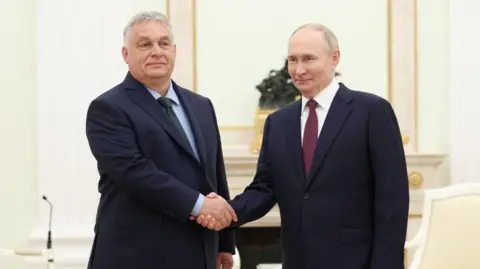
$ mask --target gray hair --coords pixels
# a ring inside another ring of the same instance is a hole
[[[131,28],[137,24],[149,21],[155,21],[160,22],[169,28],[168,29],[168,30],[173,42],[173,32],[172,27],[167,17],[162,13],[155,11],[151,11],[149,12],[142,12],[138,13],[133,17],[130,20],[124,29],[123,33],[124,41],[125,45],[127,42],[128,36],[131,30]]]
[[[327,51],[331,53],[340,47],[339,46],[338,41],[336,35],[329,28],[324,25],[317,23],[309,23],[303,25],[299,27],[293,32],[291,36],[292,36],[297,32],[302,29],[307,28],[313,29],[323,33],[324,37],[324,39]]]

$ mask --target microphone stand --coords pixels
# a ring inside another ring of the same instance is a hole
[[[54,269],[54,262],[52,246],[52,235],[51,231],[52,219],[53,206],[52,204],[45,195],[41,197],[49,204],[49,227],[47,239],[47,259],[48,263],[47,265],[47,269]]]
[[[7,255],[12,256],[35,257],[47,257],[47,269],[54,269],[54,258],[52,246],[51,226],[52,222],[52,215],[53,207],[52,203],[48,200],[46,196],[42,196],[43,200],[44,200],[48,203],[50,208],[49,223],[49,227],[47,241],[47,249],[9,249],[4,249],[0,248],[0,256]]]

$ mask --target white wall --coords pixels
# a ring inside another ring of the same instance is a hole
[[[418,69],[418,110],[417,114],[418,120],[419,152],[435,152],[448,153],[449,149],[449,102],[448,98],[449,84],[449,26],[450,22],[449,17],[449,2],[463,2],[454,0],[422,0],[417,2],[417,49]]]
[[[387,9],[385,0],[354,1],[348,0],[299,0],[294,4],[290,1],[266,0],[262,1],[252,0],[235,1],[203,0],[197,2],[197,52],[198,92],[210,97],[218,110],[218,118],[220,126],[252,126],[258,102],[259,93],[255,88],[271,69],[282,68],[287,54],[288,38],[295,28],[305,23],[314,22],[326,24],[337,34],[342,54],[338,70],[343,74],[342,79],[349,87],[372,92],[387,97]]]
[[[480,82],[479,78],[480,62],[480,38],[473,29],[480,24],[480,16],[477,14],[480,9],[480,1],[455,1],[451,0],[449,8],[450,22],[450,56],[449,60],[450,68],[449,98],[450,116],[450,129],[451,167],[451,177],[453,183],[468,182],[472,181],[476,182],[480,182],[480,171],[479,167],[480,161],[480,112],[479,108],[480,92]]]
[[[0,67],[0,127],[1,132],[0,147],[1,151],[0,158],[0,248],[8,248],[27,243],[28,233],[32,227],[37,200],[39,201],[36,190],[37,159],[36,152],[36,99],[35,80],[36,76],[35,57],[35,0],[11,0],[0,2],[0,51],[2,51],[2,63]],[[17,260],[0,258],[0,268],[7,268],[11,269],[20,268],[21,263]]]

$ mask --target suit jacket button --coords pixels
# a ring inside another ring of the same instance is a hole
[[[304,194],[303,198],[306,200],[310,199],[309,198],[309,194]]]

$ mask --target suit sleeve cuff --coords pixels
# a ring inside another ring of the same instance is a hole
[[[191,215],[195,217],[197,217],[203,205],[203,204],[205,197],[204,195],[200,193],[193,209]]]

